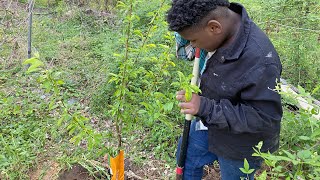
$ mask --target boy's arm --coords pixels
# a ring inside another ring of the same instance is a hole
[[[248,73],[247,82],[239,93],[242,101],[236,104],[231,103],[231,101],[227,99],[222,99],[219,101],[211,100],[205,97],[201,97],[199,112],[195,115],[200,117],[207,126],[213,126],[219,129],[226,129],[235,133],[256,133],[268,130],[274,126],[276,121],[280,121],[282,116],[282,108],[280,100],[280,95],[274,91],[276,84],[276,80],[280,78],[279,71],[276,65],[270,64],[258,68],[249,74]]]

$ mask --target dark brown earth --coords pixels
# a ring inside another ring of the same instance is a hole
[[[58,180],[89,180],[94,179],[93,177],[89,175],[89,173],[85,168],[80,165],[75,165],[69,170],[62,172],[59,176]]]

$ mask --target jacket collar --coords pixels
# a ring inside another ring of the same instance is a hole
[[[231,3],[229,9],[236,12],[237,13],[241,14],[241,24],[238,32],[234,41],[228,46],[224,48],[221,48],[217,49],[215,56],[221,63],[225,62],[227,60],[233,60],[238,59],[244,48],[247,42],[250,31],[251,24],[252,22],[247,13],[245,9],[241,4],[235,3]]]

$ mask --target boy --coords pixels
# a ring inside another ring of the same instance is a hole
[[[195,115],[196,119],[191,125],[187,154],[184,170],[184,179],[201,179],[204,165],[211,163],[215,160],[219,161],[222,180],[235,180],[247,176],[239,170],[243,165],[244,157],[248,160],[251,169],[259,169],[263,160],[252,156],[254,146],[263,140],[262,152],[275,152],[279,146],[280,123],[282,116],[282,109],[280,95],[274,90],[281,73],[281,64],[276,51],[267,36],[252,22],[243,6],[236,3],[230,3],[226,0],[174,0],[167,16],[167,20],[170,30],[178,32],[184,39],[190,41],[191,45],[207,51],[211,56],[205,63],[200,79],[201,95],[193,94],[191,101],[185,103],[185,96],[184,91],[177,92],[177,99],[182,102],[179,104],[182,113]],[[253,180],[254,172],[247,177]],[[179,148],[176,156],[179,157]],[[204,123],[205,127],[200,124]]]

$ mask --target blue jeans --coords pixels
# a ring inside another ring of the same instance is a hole
[[[250,180],[254,179],[254,172],[248,176],[245,174],[241,172],[239,168],[243,168],[244,164],[244,160],[236,160],[226,159],[222,157],[216,156],[215,154],[208,151],[208,132],[201,130],[195,131],[195,127],[196,121],[193,121],[191,124],[188,142],[188,146],[185,164],[184,171],[184,180],[201,180],[203,173],[203,166],[212,163],[217,160],[219,163],[222,180],[238,180],[242,177],[246,178],[249,177]],[[256,170],[260,168],[262,162],[253,162],[249,161],[250,169],[254,169]],[[181,138],[180,138],[178,146],[177,154],[177,158],[179,157]]]

